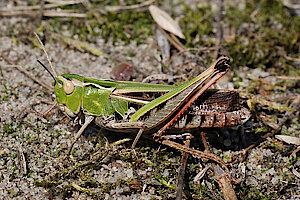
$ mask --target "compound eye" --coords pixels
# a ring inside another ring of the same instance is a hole
[[[66,95],[68,95],[72,93],[73,93],[74,89],[74,85],[71,81],[67,80],[65,80],[63,81],[64,91]]]

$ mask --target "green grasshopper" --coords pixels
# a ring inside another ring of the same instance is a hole
[[[74,117],[83,112],[85,115],[85,122],[76,135],[73,141],[68,153],[71,151],[72,147],[87,126],[96,118],[95,122],[102,127],[115,131],[130,132],[134,131],[138,133],[132,147],[134,147],[143,132],[158,132],[154,135],[156,139],[163,138],[162,134],[170,127],[175,130],[183,130],[185,125],[190,129],[202,127],[211,127],[234,126],[241,124],[249,118],[250,114],[248,110],[238,109],[231,112],[224,111],[220,114],[216,115],[210,111],[205,111],[194,102],[213,84],[227,72],[229,68],[229,58],[225,57],[221,57],[216,61],[205,71],[193,79],[178,86],[142,83],[126,81],[98,80],[84,77],[73,74],[64,74],[57,76],[51,64],[46,51],[42,45],[53,72],[44,67],[51,75],[55,81],[54,85],[57,103],[65,112],[69,116]],[[135,105],[137,104],[141,105],[128,120],[125,115],[129,109],[128,102]],[[125,122],[115,122],[108,117],[116,113],[122,116]],[[139,98],[147,95],[154,94],[155,99],[151,101],[147,101]],[[182,122],[187,116],[191,118],[188,124]],[[221,92],[220,99],[227,92]],[[180,126],[175,123],[179,118]],[[221,123],[213,122],[217,120],[221,120]],[[201,111],[197,114],[197,109]],[[108,119],[109,123],[105,123]]]
[[[118,132],[137,132],[137,135],[132,145],[133,148],[143,132],[150,133],[155,133],[154,138],[161,143],[180,150],[184,152],[183,161],[186,153],[213,160],[223,166],[228,174],[229,171],[224,162],[214,154],[202,152],[188,147],[191,136],[187,134],[179,135],[161,135],[168,129],[178,131],[183,131],[206,127],[227,127],[242,124],[249,119],[250,115],[249,111],[239,105],[239,97],[238,93],[232,91],[218,90],[208,90],[210,86],[216,82],[229,71],[229,58],[225,57],[221,57],[216,61],[205,71],[193,79],[178,86],[142,83],[125,81],[99,80],[88,78],[73,74],[64,74],[57,76],[44,47],[40,41],[52,69],[52,73],[41,63],[44,68],[49,72],[55,81],[54,86],[57,103],[70,117],[76,117],[82,112],[85,116],[85,121],[83,125],[77,133],[67,153],[71,152],[73,146],[88,125],[95,119],[96,124],[103,128]],[[187,140],[185,146],[168,139],[184,138]],[[181,196],[180,189],[183,185],[178,183],[178,196]],[[131,108],[135,109],[132,115],[128,115]],[[120,121],[116,115],[122,116]],[[180,171],[184,171],[184,166]]]
[[[74,143],[80,136],[82,132],[91,121],[97,116],[95,123],[107,129],[115,131],[131,132],[139,130],[136,138],[133,144],[135,146],[140,136],[144,131],[149,132],[156,130],[164,124],[170,117],[174,118],[157,132],[155,136],[159,138],[163,132],[177,120],[190,107],[195,108],[192,105],[194,101],[214,83],[227,72],[228,68],[223,69],[220,65],[227,64],[228,58],[222,57],[200,75],[190,81],[178,86],[161,85],[157,84],[140,83],[124,81],[99,80],[87,78],[73,74],[64,74],[56,77],[55,87],[55,91],[57,102],[69,116],[74,117],[81,111],[87,116],[85,123],[80,131],[76,135],[72,145],[69,150],[70,151]],[[144,105],[134,113],[128,121],[119,123],[110,121],[110,123],[104,124],[105,118],[117,113],[123,117],[128,110],[128,102],[136,104],[140,104]],[[152,93],[160,94],[167,91],[167,93],[151,101],[151,102],[139,99],[132,94],[136,93],[143,93],[141,94]],[[188,129],[194,129],[200,127],[212,127],[218,123],[214,123],[208,120],[208,122],[201,125],[193,123],[187,124]],[[234,126],[243,122],[245,120],[241,119],[231,124],[219,123],[221,126]],[[246,110],[236,116],[248,116]],[[185,129],[181,126],[173,126],[172,129]],[[180,108],[179,114],[171,116]],[[201,116],[195,113],[191,116]],[[225,119],[224,115],[220,118]],[[234,118],[234,113],[231,118]],[[185,104],[183,108],[180,107]]]

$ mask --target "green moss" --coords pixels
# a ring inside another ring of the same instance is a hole
[[[236,35],[235,40],[226,43],[227,49],[229,51],[229,55],[234,58],[233,63],[234,66],[246,65],[250,67],[264,67],[264,68],[280,66],[286,72],[288,63],[287,59],[282,59],[282,52],[283,52],[292,57],[299,57],[300,27],[300,18],[291,16],[279,1],[262,0],[260,1],[247,1],[246,6],[244,10],[239,10],[236,5],[229,5],[228,11],[226,13],[226,21],[233,27],[241,32],[240,34]],[[244,24],[244,28],[240,28],[243,26]]]
[[[205,46],[211,46],[214,44],[209,40],[208,39],[209,37],[213,37],[215,36],[212,30],[213,28],[213,15],[211,9],[211,7],[207,6],[198,6],[194,9],[193,9],[188,5],[184,5],[183,11],[184,15],[184,16],[180,21],[180,27],[182,28],[183,32],[186,37],[186,46],[189,47],[194,47],[198,45]]]
[[[99,27],[101,30],[102,37],[107,41],[110,37],[113,38],[113,43],[119,38],[127,44],[132,40],[136,40],[139,44],[148,36],[152,33],[151,30],[152,26],[154,23],[151,17],[149,12],[140,12],[133,10],[129,10],[127,11],[123,11],[120,13],[113,12],[109,12],[105,18],[105,22],[99,25]]]
[[[261,200],[265,200],[278,199],[275,197],[278,197],[275,190],[272,194],[268,193],[262,193],[258,188],[249,186],[247,187],[242,188],[243,197],[242,199],[247,200],[254,199]]]
[[[138,43],[143,42],[152,32],[152,26],[154,22],[149,12],[141,11],[134,9],[127,10],[123,10],[119,12],[103,12],[99,13],[99,10],[105,10],[105,6],[119,6],[122,4],[117,0],[113,0],[109,4],[102,2],[91,2],[92,4],[91,8],[86,12],[88,16],[87,20],[82,20],[74,19],[68,22],[64,22],[59,20],[55,18],[49,20],[53,32],[60,33],[63,28],[63,25],[75,35],[79,36],[79,41],[86,41],[90,40],[91,36],[97,36],[101,35],[106,41],[112,39],[114,43],[119,40],[125,41],[125,44],[129,44],[130,41],[134,40]],[[87,9],[79,5],[64,6],[63,8],[68,9],[74,9],[82,12]],[[141,2],[138,1],[126,1],[126,5],[131,5],[136,4]],[[101,17],[97,19],[93,13],[96,13]]]
[[[256,129],[255,130],[255,134],[264,133],[268,132],[268,128],[264,126]]]
[[[7,134],[11,134],[17,131],[18,129],[19,128],[15,127],[13,123],[3,123],[3,132]]]
[[[34,180],[34,185],[38,187],[50,188],[61,184],[61,182],[50,181],[42,180],[43,181]]]
[[[11,174],[9,176],[9,181],[13,181],[13,180],[15,177],[15,172],[17,169],[17,167],[13,167],[12,170]]]
[[[207,184],[202,184],[198,182],[195,182],[191,181],[190,184],[190,188],[192,191],[192,198],[195,199],[222,199],[223,194],[222,196],[220,189],[219,191],[218,184],[212,179],[211,178],[210,185],[209,187]]]

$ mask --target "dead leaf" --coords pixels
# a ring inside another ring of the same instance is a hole
[[[202,178],[205,174],[206,172],[209,168],[210,167],[206,167],[203,169],[195,176],[194,181],[195,182],[197,182],[202,179]]]
[[[114,78],[114,80],[121,81],[129,81],[134,73],[135,73],[135,70],[133,66],[129,63],[121,63],[112,68],[112,74]]]
[[[291,144],[300,145],[300,138],[292,136],[282,135],[275,135],[275,138],[285,142],[289,144]]]
[[[166,30],[183,39],[185,39],[185,37],[182,32],[178,24],[171,18],[169,14],[157,7],[153,5],[152,4],[149,8],[150,13],[152,16],[155,22],[162,28]]]

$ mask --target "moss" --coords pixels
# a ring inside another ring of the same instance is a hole
[[[184,13],[185,13],[184,17],[180,20],[180,27],[182,28],[183,32],[186,37],[186,46],[189,47],[194,47],[198,45],[205,46],[211,47],[214,44],[207,38],[211,38],[215,36],[212,30],[213,30],[213,14],[211,10],[211,7],[207,6],[198,6],[194,9],[193,9],[188,5],[184,5],[183,12]]]
[[[210,181],[209,179],[209,184],[205,183],[195,182],[191,181],[190,183],[190,187],[192,194],[192,198],[195,199],[222,199],[222,195],[223,196],[217,185],[218,185],[212,178]]]
[[[15,123],[3,123],[3,132],[7,134],[11,134],[19,130],[18,129],[14,124]]]
[[[42,180],[43,181],[34,180],[34,185],[38,187],[50,188],[61,184],[61,182],[50,181]]]
[[[118,0],[114,0],[107,5],[107,3],[101,2],[91,2],[92,4],[91,8],[86,11],[88,18],[87,20],[80,20],[74,19],[68,22],[59,21],[58,19],[50,19],[50,24],[52,28],[51,32],[55,32],[60,33],[64,25],[68,29],[72,31],[72,35],[77,35],[81,41],[86,41],[90,40],[91,36],[97,36],[101,35],[106,41],[112,39],[113,43],[119,40],[123,41],[128,45],[134,39],[138,44],[145,40],[152,32],[152,26],[154,22],[151,17],[149,12],[141,11],[135,9],[125,10],[118,12],[105,12],[99,13],[99,10],[105,10],[105,6],[117,6],[121,5]],[[87,10],[83,6],[76,5],[62,7],[65,8],[74,9],[80,11]],[[136,4],[141,2],[138,1],[125,1],[126,5],[131,5]],[[97,13],[100,17],[100,21],[96,18],[93,12]]]
[[[131,40],[135,40],[139,43],[146,39],[146,37],[152,33],[151,30],[153,23],[152,19],[149,12],[141,12],[130,10],[132,11],[124,11],[120,13],[116,13],[112,12],[108,13],[106,19],[107,21],[98,27],[102,30],[102,35],[106,41],[109,37],[112,37],[114,42],[116,41],[116,38],[120,39],[126,43],[124,44],[128,44]]]
[[[261,192],[258,188],[250,186],[246,186],[242,188],[241,187],[240,193],[243,198],[241,199],[246,200],[254,199],[259,200],[265,200],[278,199],[279,195],[278,196],[277,191],[269,192]]]
[[[265,127],[262,127],[255,129],[255,134],[261,133],[265,133],[268,132],[268,128],[264,126]]]
[[[287,66],[289,65],[287,60],[282,58],[282,52],[292,57],[299,57],[300,27],[300,17],[292,17],[283,6],[281,2],[266,0],[262,0],[260,1],[248,1],[244,10],[239,10],[235,5],[229,5],[228,11],[226,15],[226,20],[231,26],[236,28],[240,32],[233,41],[226,43],[227,49],[229,53],[234,58],[234,66],[246,65],[250,67],[261,67],[266,68],[278,66],[281,70],[286,71],[288,70]],[[241,28],[244,23],[249,23],[243,28]]]

